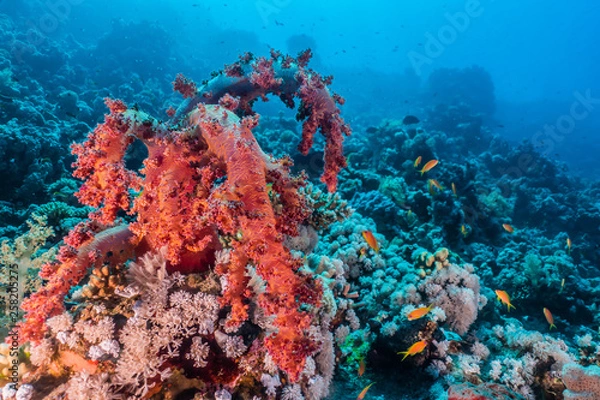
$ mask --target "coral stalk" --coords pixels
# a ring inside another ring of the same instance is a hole
[[[267,94],[277,95],[290,108],[294,108],[294,98],[301,99],[297,119],[303,121],[302,140],[297,149],[305,156],[313,145],[314,136],[319,129],[325,137],[326,141],[324,156],[325,166],[321,181],[326,184],[330,192],[335,192],[337,185],[337,173],[347,165],[342,149],[343,138],[351,133],[350,128],[340,116],[340,111],[337,104],[344,104],[343,98],[330,92],[328,88],[333,78],[322,76],[306,66],[312,54],[308,50],[295,59],[272,51],[270,58],[259,57],[255,59],[250,53],[240,57],[239,61],[227,67],[198,89],[196,96],[183,103],[177,112],[178,118],[185,118],[199,103],[216,104],[227,94],[240,99],[238,113],[245,115],[253,114],[252,105],[258,98],[266,99]],[[189,97],[189,90],[183,94]]]

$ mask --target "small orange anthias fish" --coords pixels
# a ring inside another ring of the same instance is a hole
[[[451,187],[454,197],[458,197],[457,196],[456,186],[454,182],[452,182],[451,185]]]
[[[435,160],[431,160],[424,165],[420,172],[422,176],[425,172],[431,171],[430,170],[432,169],[437,165],[439,161],[434,159]]]
[[[556,330],[556,327],[554,323],[553,315],[551,313],[547,308],[543,308],[543,312],[547,321],[550,325],[549,329],[551,330],[554,327]]]
[[[571,251],[571,249],[572,243],[570,238],[567,238],[566,240],[566,244],[568,252],[569,255]]]
[[[377,254],[380,248],[379,244],[377,240],[374,236],[372,232],[368,230],[362,231],[362,235],[365,240],[369,246],[370,247],[371,247]]]
[[[366,394],[369,389],[375,382],[372,382],[363,389],[358,396],[356,400],[363,400]]]
[[[514,233],[514,228],[509,224],[504,224],[502,225],[505,230],[506,231],[511,234]]]
[[[509,310],[510,312],[510,308],[517,309],[510,303],[510,298],[507,292],[502,290],[495,290],[498,300],[507,305],[508,312]]]
[[[416,320],[421,318],[427,315],[431,310],[433,306],[433,304],[432,304],[427,307],[421,307],[414,310],[408,313],[407,318],[410,321]]]
[[[413,356],[422,352],[427,346],[427,342],[426,340],[422,340],[417,342],[410,346],[408,350],[403,352],[397,352],[397,354],[404,354],[404,356],[402,359],[403,362],[408,356]]]
[[[414,168],[416,168],[420,165],[422,160],[422,156],[418,156],[414,162]]]
[[[360,377],[363,375],[366,369],[366,364],[363,358],[361,358],[359,362],[358,375]]]
[[[444,189],[443,187],[437,180],[433,179],[429,179],[429,183],[430,182],[432,186],[436,187],[440,191]]]
[[[435,193],[433,186],[434,187],[431,181],[431,179],[429,179],[427,183],[428,189],[428,191],[432,197],[433,195],[434,197]]]

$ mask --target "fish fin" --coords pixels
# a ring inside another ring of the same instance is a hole
[[[556,324],[551,323],[553,324],[550,324],[549,330],[551,330],[553,328],[557,329],[555,325]]]
[[[515,311],[516,309],[517,308],[510,303],[508,303],[507,306],[508,312],[510,312],[511,306]]]
[[[404,354],[404,356],[401,361],[403,361],[408,357],[409,353],[408,351],[403,351],[405,352],[397,352],[398,355]]]

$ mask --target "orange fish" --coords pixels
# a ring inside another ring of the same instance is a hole
[[[502,225],[505,230],[506,231],[511,234],[514,233],[514,228],[509,224],[504,224]]]
[[[455,186],[454,182],[451,183],[451,188],[454,196],[457,197],[456,184]]]
[[[461,224],[461,228],[460,230],[462,235],[465,237],[468,235],[468,231],[466,227],[467,226],[463,224],[462,226]]]
[[[358,396],[356,400],[363,400],[366,394],[369,389],[375,382],[372,382],[363,389]]]
[[[410,346],[408,350],[403,352],[399,352],[396,354],[404,354],[404,356],[402,359],[403,362],[408,356],[413,356],[422,352],[427,346],[427,342],[426,340],[422,340],[417,342]]]
[[[429,181],[431,184],[431,185],[435,187],[439,190],[444,190],[443,186],[436,180],[434,179],[429,179]]]
[[[421,318],[428,314],[431,310],[433,306],[433,304],[432,304],[427,307],[421,307],[414,310],[409,313],[408,312],[407,319],[410,321],[416,320]]]
[[[553,317],[551,313],[547,308],[543,308],[543,312],[547,321],[550,325],[550,330],[554,327],[556,330],[556,327],[554,323]]]
[[[364,359],[361,358],[359,362],[358,375],[360,377],[363,375],[366,369],[366,364],[364,360]]]
[[[424,167],[420,170],[422,176],[424,173],[429,171],[437,165],[439,161],[434,159],[435,160],[431,160],[424,165]]]
[[[570,238],[567,238],[566,241],[566,245],[568,250],[568,254],[570,254],[571,250],[572,243]]]
[[[510,311],[510,308],[516,309],[510,302],[510,298],[507,292],[502,290],[495,290],[496,295],[498,296],[498,300],[507,305],[508,311]]]
[[[371,247],[377,254],[380,248],[379,244],[377,240],[374,236],[372,232],[368,230],[362,231],[362,235],[365,240],[369,246],[370,247]]]
[[[434,196],[435,194],[435,192],[433,188],[434,187],[431,181],[432,180],[428,180],[427,184],[428,188],[428,190],[431,196]]]
[[[415,159],[413,166],[414,164],[414,168],[416,168],[420,165],[422,160],[422,156],[418,156],[416,160]]]

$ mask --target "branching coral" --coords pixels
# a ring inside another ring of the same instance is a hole
[[[342,142],[345,135],[350,135],[350,128],[339,115],[340,111],[336,104],[344,104],[344,99],[336,94],[331,94],[327,87],[333,81],[331,76],[323,77],[306,66],[313,55],[307,50],[299,55],[297,59],[272,51],[270,58],[259,57],[255,59],[250,53],[241,56],[239,61],[226,67],[224,71],[218,73],[197,91],[197,95],[178,109],[177,115],[185,117],[198,103],[215,104],[220,103],[226,94],[238,99],[234,102],[228,101],[229,108],[238,109],[244,114],[252,114],[252,105],[257,98],[266,99],[267,94],[277,95],[288,107],[294,107],[294,98],[299,98],[300,104],[297,119],[303,121],[302,140],[298,149],[305,156],[312,146],[315,133],[319,129],[326,139],[324,159],[325,169],[321,179],[327,186],[330,191],[335,191],[337,184],[337,175],[341,168],[346,167],[346,161],[342,153]],[[186,96],[193,90],[189,85],[180,85]]]
[[[448,266],[438,270],[429,277],[418,287],[420,292],[423,292],[426,299],[425,303],[429,304],[431,303],[445,311],[447,322],[453,331],[461,335],[466,333],[477,317],[478,311],[484,307],[487,302],[486,298],[480,294],[480,286],[479,279],[474,273],[474,269],[472,265],[467,264],[462,267],[454,264],[448,264]]]
[[[76,195],[82,203],[97,208],[90,215],[90,220],[79,224],[67,237],[56,261],[43,267],[41,276],[49,282],[22,304],[28,315],[20,328],[22,340],[41,341],[46,331],[45,320],[64,311],[63,300],[67,293],[84,278],[89,270],[122,264],[151,250],[165,249],[168,273],[204,273],[214,265],[214,272],[220,276],[222,291],[219,301],[227,314],[226,327],[229,332],[237,330],[249,317],[250,303],[254,300],[264,316],[272,318],[270,328],[263,339],[265,348],[280,369],[287,373],[291,381],[297,381],[308,357],[321,349],[321,336],[308,332],[321,304],[322,284],[300,268],[302,260],[293,256],[284,244],[285,237],[298,235],[300,224],[307,222],[312,211],[300,189],[305,185],[305,176],[293,177],[289,174],[290,159],[275,159],[263,153],[252,133],[259,117],[251,112],[251,104],[259,96],[275,92],[291,107],[294,96],[301,98],[300,118],[305,118],[301,151],[306,153],[312,145],[312,138],[318,128],[326,135],[325,173],[322,179],[331,191],[335,189],[337,172],[345,163],[341,150],[342,136],[350,132],[335,103],[342,100],[326,90],[330,79],[324,79],[306,67],[309,55],[305,53],[296,60],[273,53],[270,59],[245,57],[201,88],[210,91],[194,97],[172,122],[163,123],[117,100],[106,100],[110,112],[84,143],[72,146],[76,157],[74,176],[85,181]],[[125,168],[124,155],[134,140],[139,140],[147,147],[148,156],[140,173]],[[251,270],[265,283],[258,294],[249,286]],[[181,76],[176,86],[190,97],[195,87]],[[134,218],[130,224],[122,225],[119,218],[125,212]],[[241,119],[229,109],[247,115]]]

